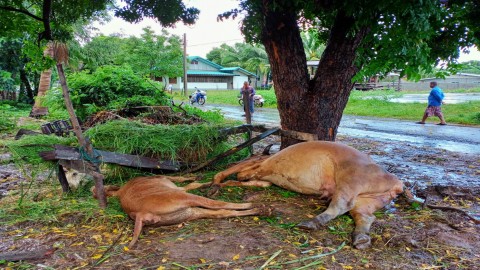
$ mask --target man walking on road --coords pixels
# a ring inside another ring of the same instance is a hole
[[[430,88],[433,88],[432,89],[428,97],[428,105],[426,109],[422,119],[420,122],[415,122],[418,124],[425,124],[425,120],[429,117],[432,116],[436,116],[440,119],[440,123],[436,124],[439,125],[446,125],[446,123],[441,109],[441,105],[445,103],[443,102],[444,96],[444,94],[441,89],[437,86],[437,82],[433,81],[431,82],[430,83]]]

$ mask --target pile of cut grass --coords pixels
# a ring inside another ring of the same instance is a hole
[[[219,130],[226,127],[224,124],[175,125],[148,125],[137,121],[115,120],[91,128],[86,133],[91,140],[95,148],[103,150],[126,154],[133,154],[165,160],[180,161],[188,164],[202,162],[224,151],[230,147],[225,140],[219,138]]]
[[[30,135],[23,136],[18,140],[6,140],[1,142],[2,145],[6,146],[11,153],[12,153],[12,157],[15,162],[20,165],[25,164],[38,165],[44,163],[43,159],[39,156],[39,152],[46,151],[50,151],[54,149],[53,145],[57,144],[69,146],[76,146],[78,145],[76,137],[71,136],[69,137],[60,137],[53,135],[46,135],[40,134],[32,136]]]

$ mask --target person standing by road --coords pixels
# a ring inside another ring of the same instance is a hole
[[[245,81],[242,88],[241,88],[240,92],[242,96],[247,95],[248,99],[248,109],[249,109],[251,114],[255,113],[254,112],[254,101],[255,89],[251,86],[250,86],[248,81]],[[246,109],[244,106],[244,111]],[[243,105],[245,106],[247,105]],[[245,116],[244,114],[243,116]]]
[[[436,116],[440,119],[440,123],[436,124],[439,125],[446,125],[446,124],[441,108],[441,104],[445,104],[443,100],[444,98],[444,94],[441,89],[437,86],[437,82],[433,81],[430,84],[431,91],[428,97],[428,105],[423,116],[421,121],[415,123],[420,124],[425,124],[425,120],[429,117],[432,116]]]

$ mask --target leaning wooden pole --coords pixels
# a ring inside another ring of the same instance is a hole
[[[80,125],[75,113],[70,97],[65,75],[63,68],[63,63],[67,63],[68,55],[67,50],[65,45],[57,43],[54,46],[54,57],[57,63],[56,65],[58,73],[60,83],[62,90],[66,107],[70,117],[74,132],[77,138],[80,145],[85,151],[91,160],[87,160],[88,164],[91,166],[89,174],[93,176],[94,180],[100,207],[105,208],[107,204],[104,188],[103,182],[104,178],[99,169],[98,165],[93,161],[95,157],[92,145],[83,135]]]

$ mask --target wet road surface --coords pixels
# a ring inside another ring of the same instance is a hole
[[[361,138],[367,138],[382,141],[397,141],[406,142],[419,147],[430,147],[463,153],[480,155],[480,128],[474,127],[455,125],[439,126],[434,123],[428,123],[423,125],[410,121],[356,116],[344,115],[342,119],[337,134]],[[255,112],[252,120],[252,124],[263,124],[267,126],[280,126],[280,119],[277,109],[259,108],[255,108]],[[244,120],[242,107],[229,105],[207,104],[195,107],[208,110],[217,109],[221,111],[226,118],[245,121]]]

